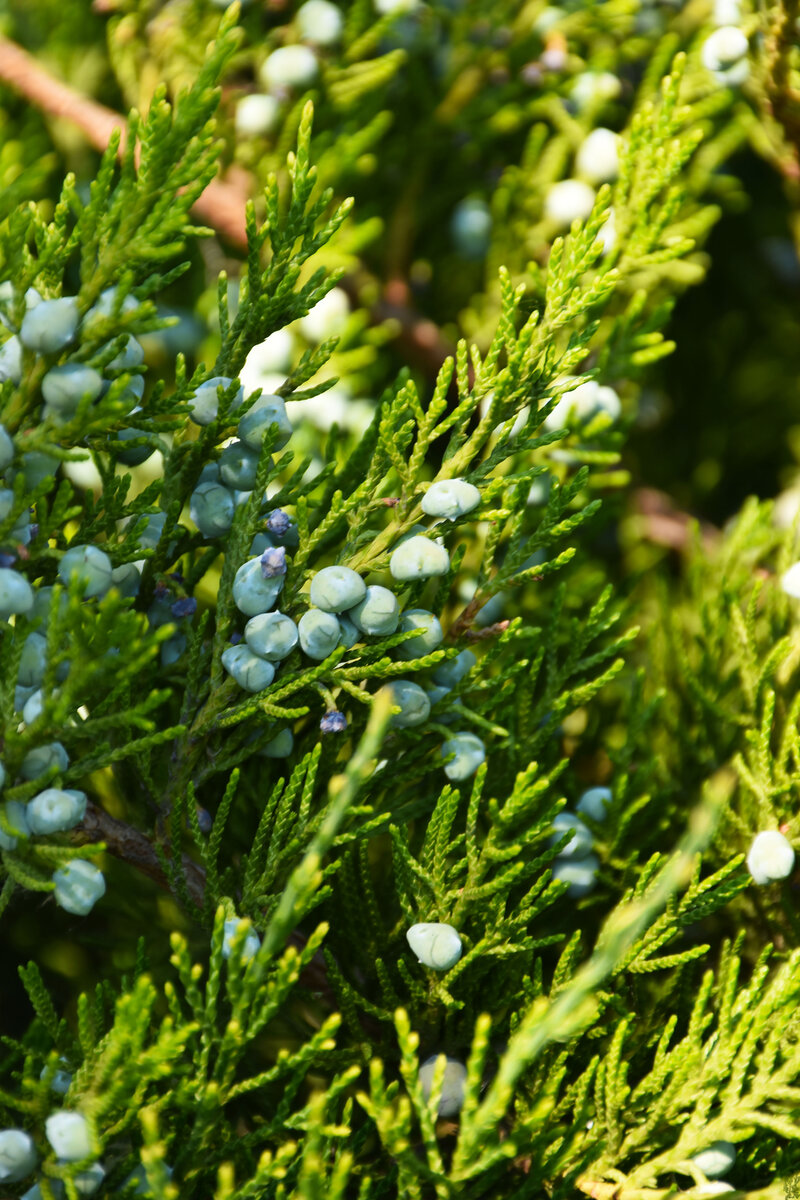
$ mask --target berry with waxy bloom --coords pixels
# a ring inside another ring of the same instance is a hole
[[[462,256],[469,259],[479,259],[485,255],[489,247],[492,224],[491,212],[485,201],[477,197],[468,197],[458,203],[452,215],[450,223],[450,231],[457,249]]]
[[[14,456],[14,444],[4,425],[0,424],[0,471],[4,470],[13,462]]]
[[[434,614],[424,609],[408,609],[401,614],[398,630],[403,631],[419,630],[419,635],[409,639],[395,648],[396,657],[408,660],[425,656],[437,648],[443,640],[444,636],[440,622]]]
[[[263,85],[270,90],[279,92],[286,89],[306,87],[314,80],[318,71],[318,63],[313,51],[304,45],[292,44],[277,48],[266,58],[259,71],[259,77]]]
[[[68,420],[75,414],[81,401],[88,396],[91,402],[96,400],[104,390],[105,383],[100,373],[85,364],[67,363],[53,368],[43,377],[41,387],[43,396],[50,414],[62,420]]]
[[[360,603],[366,596],[366,586],[362,578],[350,568],[338,564],[321,569],[312,577],[310,588],[310,598],[313,605],[325,612],[339,613],[349,609]]]
[[[0,1129],[0,1182],[13,1183],[25,1178],[35,1167],[38,1159],[33,1140],[27,1132],[14,1128]]]
[[[612,802],[612,794],[611,789],[604,787],[596,787],[587,790],[582,794],[577,803],[576,808],[579,813],[584,813],[596,821],[601,821],[606,818],[608,805]]]
[[[447,1056],[440,1099],[438,1107],[438,1118],[444,1118],[456,1116],[463,1104],[467,1071],[465,1065],[459,1061]],[[419,1067],[419,1080],[426,1102],[431,1094],[434,1072],[439,1055],[433,1055]]]
[[[262,571],[261,557],[257,556],[248,560],[239,567],[234,578],[233,597],[236,606],[244,615],[251,616],[270,611],[284,585],[284,575],[280,574],[265,578]]]
[[[347,727],[347,721],[345,716],[342,712],[335,710],[331,710],[324,715],[320,722],[320,729],[322,733],[339,733],[344,731]]]
[[[255,615],[246,624],[244,633],[247,644],[253,652],[263,658],[273,662],[280,661],[287,657],[298,643],[298,628],[294,621],[284,613],[278,611]]]
[[[577,152],[575,163],[576,171],[591,184],[596,185],[614,179],[619,171],[619,136],[611,130],[603,127],[597,127],[587,135]]]
[[[298,623],[298,630],[300,646],[309,657],[320,661],[325,659],[340,645],[341,629],[338,618],[335,614],[312,608],[302,615]]]
[[[212,481],[200,482],[190,497],[190,517],[205,538],[213,538],[228,532],[232,524],[235,508],[234,500],[230,492],[224,485]]]
[[[399,621],[399,607],[397,599],[390,590],[379,585],[367,586],[365,597],[356,605],[348,610],[348,616],[355,626],[364,633],[373,636],[386,636],[395,632]]]
[[[454,657],[439,664],[433,672],[432,676],[433,682],[437,685],[450,689],[456,686],[477,664],[477,658],[471,650],[464,650]]]
[[[584,858],[591,852],[593,841],[591,832],[576,815],[563,811],[557,814],[553,820],[552,826],[555,831],[549,839],[549,846],[554,847],[560,843],[565,835],[569,833],[573,835],[570,841],[559,850],[559,857],[563,859],[576,859]]]
[[[27,311],[20,327],[20,340],[24,346],[41,354],[53,354],[65,348],[74,338],[77,331],[79,320],[78,306],[75,297],[64,297],[43,301]]]
[[[261,691],[272,683],[275,673],[275,668],[272,663],[254,653],[249,647],[243,644],[227,647],[222,653],[221,660],[224,669],[231,675],[238,685],[248,692],[256,693]]]
[[[427,922],[414,924],[407,930],[406,937],[410,947],[422,964],[436,970],[448,970],[459,961],[462,951],[462,944],[459,934],[453,926],[446,923]]]
[[[263,748],[260,753],[265,757],[272,758],[283,758],[287,757],[291,754],[294,744],[294,736],[290,728],[284,728],[271,739]]]
[[[18,385],[21,381],[22,367],[22,346],[18,337],[14,335],[3,343],[0,347],[0,386],[6,379]]]
[[[241,442],[252,451],[260,452],[265,437],[271,426],[278,426],[277,436],[272,444],[272,448],[278,450],[283,448],[291,438],[293,429],[286,412],[285,401],[279,395],[269,394],[258,397],[239,421],[237,431]]]
[[[594,205],[595,193],[592,187],[581,179],[567,179],[552,184],[546,196],[544,208],[545,216],[560,229],[567,230],[575,220],[585,220],[590,214]]]
[[[409,680],[395,679],[385,686],[390,693],[393,706],[399,706],[401,711],[392,715],[389,725],[394,728],[403,728],[412,727],[425,723],[430,713],[430,698],[421,686]]]
[[[7,801],[3,809],[3,815],[10,832],[6,832],[5,828],[0,824],[0,850],[15,850],[18,837],[28,838],[30,832],[27,821],[26,805],[16,801]]]
[[[241,441],[234,441],[223,448],[219,460],[219,471],[222,482],[229,487],[250,492],[255,486],[257,469],[259,461],[259,453]]]
[[[692,1160],[699,1169],[709,1178],[715,1178],[725,1174],[733,1167],[736,1157],[736,1148],[734,1144],[728,1141],[720,1140],[712,1143],[705,1149],[693,1156]]]
[[[776,829],[758,833],[752,843],[746,859],[748,869],[755,883],[760,886],[781,880],[791,874],[795,861],[795,852],[787,838]]]
[[[104,877],[99,869],[84,859],[72,859],[53,873],[54,895],[56,903],[70,913],[77,915],[87,915],[97,901],[104,895],[106,888]]]
[[[279,116],[280,103],[276,97],[266,93],[252,93],[241,98],[237,104],[234,118],[236,131],[241,137],[256,137],[268,134],[275,128]]]
[[[45,1120],[45,1131],[47,1139],[58,1157],[63,1161],[76,1162],[86,1158],[93,1152],[88,1122],[82,1114],[67,1109],[52,1114]]]
[[[196,424],[204,426],[212,423],[218,415],[219,403],[218,389],[222,388],[224,394],[235,381],[228,377],[212,377],[198,387],[189,402],[190,410],[190,417]],[[241,386],[233,401],[232,407],[236,408],[243,398],[243,390]]]
[[[46,666],[47,638],[38,632],[33,632],[26,637],[19,665],[17,681],[23,687],[36,687],[40,685],[44,677]]]
[[[590,854],[580,859],[568,858],[557,858],[552,865],[552,875],[554,879],[562,880],[569,885],[567,894],[573,898],[579,898],[593,890],[596,885],[596,873],[599,868],[599,861],[594,855]]]
[[[725,85],[735,86],[744,82],[749,73],[749,63],[747,57],[749,47],[747,36],[737,25],[720,26],[707,36],[701,50],[701,59],[703,66],[712,73],[717,81]]]
[[[290,518],[282,509],[276,509],[270,513],[265,522],[266,528],[269,533],[280,539],[284,539],[292,527],[292,523]]]
[[[112,563],[107,554],[94,544],[72,546],[62,555],[58,569],[59,580],[67,587],[72,579],[77,579],[82,588],[85,598],[104,596],[112,585]]]
[[[54,767],[58,768],[60,772],[70,766],[70,757],[60,742],[48,742],[29,751],[23,759],[23,763],[18,772],[25,779],[38,779],[41,775],[45,775]]]
[[[86,813],[87,799],[85,793],[74,790],[67,791],[56,788],[48,788],[38,794],[28,803],[26,816],[31,833],[35,835],[46,835],[70,830],[82,821]]]
[[[26,614],[33,608],[34,596],[33,590],[25,577],[18,572],[10,568],[0,568],[0,617],[7,619],[10,615]]]
[[[332,45],[341,38],[344,22],[342,14],[338,7],[329,0],[306,0],[297,11],[296,20],[301,38],[305,41],[322,46]]]
[[[445,518],[453,520],[470,512],[479,505],[481,497],[479,489],[474,485],[462,479],[450,479],[432,483],[421,500],[422,510],[429,516]]]
[[[242,961],[248,961],[255,956],[261,945],[260,937],[250,926],[249,921],[235,917],[224,921],[222,952],[224,958],[228,959],[232,955],[234,939],[237,935],[245,934],[240,951],[240,957]]]
[[[394,579],[401,581],[430,578],[446,574],[449,568],[449,557],[445,548],[426,536],[415,535],[400,543],[390,556],[389,569]]]
[[[459,731],[443,744],[440,751],[442,758],[451,760],[444,763],[445,773],[450,780],[461,782],[472,776],[486,759],[485,745],[480,738],[468,731]]]

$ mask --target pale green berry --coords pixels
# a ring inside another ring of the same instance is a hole
[[[110,361],[107,365],[107,369],[114,371],[128,371],[141,365],[144,361],[144,351],[141,345],[133,335],[127,335],[123,348]]]
[[[40,836],[70,830],[82,821],[86,813],[87,799],[85,793],[74,791],[67,792],[57,788],[47,788],[32,799],[27,805],[27,821],[32,834]]]
[[[238,436],[247,447],[256,452],[260,451],[265,437],[271,426],[277,425],[278,429],[272,448],[278,450],[283,448],[291,438],[293,429],[286,412],[285,402],[281,396],[271,394],[258,397],[245,414],[241,417],[237,428]]]
[[[426,693],[428,696],[432,707],[438,704],[447,697],[452,689],[442,686],[435,686],[426,688]]]
[[[52,1064],[48,1063],[42,1070],[40,1074],[41,1081],[48,1078],[50,1090],[55,1094],[63,1096],[68,1092],[72,1080],[72,1076],[70,1072]],[[62,1057],[58,1059],[58,1063],[67,1066],[67,1060]]]
[[[462,951],[462,942],[455,928],[447,923],[426,922],[412,925],[407,931],[406,936],[409,946],[417,956],[419,962],[428,967],[437,970],[448,970],[459,961]]]
[[[463,1104],[467,1073],[465,1065],[457,1060],[447,1057],[438,1110],[438,1118],[445,1118],[457,1115]],[[433,1055],[420,1066],[419,1079],[424,1099],[427,1101],[431,1093],[434,1071],[439,1056]]]
[[[97,901],[104,895],[106,888],[105,881],[101,871],[84,859],[73,859],[53,873],[55,901],[58,905],[74,915],[87,915]]]
[[[13,461],[15,452],[13,441],[4,426],[0,423],[0,471],[5,470]]]
[[[73,1181],[77,1191],[80,1196],[86,1196],[93,1195],[101,1185],[106,1173],[104,1167],[99,1163],[94,1163],[87,1169],[76,1174]]]
[[[161,644],[160,651],[160,662],[163,667],[170,666],[179,660],[187,648],[188,642],[185,634],[178,632]]]
[[[358,604],[348,610],[348,616],[355,626],[364,633],[373,636],[385,636],[395,632],[399,622],[399,605],[396,597],[390,590],[379,585],[367,586],[365,598]]]
[[[390,725],[394,728],[404,728],[416,726],[425,723],[430,713],[430,700],[423,688],[411,681],[399,679],[395,679],[385,686],[390,695],[393,706],[399,706],[401,711],[392,715]]]
[[[210,481],[198,484],[190,498],[190,513],[191,519],[205,538],[214,538],[228,532],[231,527],[235,510],[234,500],[229,490],[221,484]]]
[[[69,757],[63,745],[59,742],[55,741],[34,748],[25,755],[19,772],[26,781],[36,779],[46,774],[55,766],[60,774],[65,771],[69,764]]]
[[[237,607],[244,615],[251,616],[267,612],[271,609],[283,587],[285,578],[283,574],[265,578],[262,571],[261,558],[259,556],[249,560],[240,566],[235,575],[233,589],[233,598]]]
[[[226,446],[222,451],[219,461],[220,476],[224,484],[229,487],[249,491],[255,487],[257,469],[259,461],[259,453],[240,441],[236,441]]]
[[[20,661],[18,673],[18,684],[25,687],[37,687],[42,683],[46,669],[47,661],[47,639],[41,633],[33,632],[26,637]]]
[[[91,367],[77,363],[67,363],[53,368],[44,376],[41,386],[42,394],[51,414],[61,420],[68,420],[75,414],[81,401],[87,398],[92,402],[102,394],[105,384],[102,376]]]
[[[74,338],[78,328],[79,312],[75,297],[63,297],[57,299],[45,300],[26,312],[20,328],[20,340],[24,346],[41,354],[54,354],[66,347]]]
[[[477,658],[471,650],[464,650],[455,657],[439,664],[433,672],[432,677],[435,684],[452,690],[477,664]]]
[[[464,258],[479,259],[485,256],[489,248],[492,225],[491,211],[483,199],[476,197],[467,197],[458,204],[453,212],[450,223],[450,231],[458,251]]]
[[[600,822],[606,818],[608,805],[612,803],[612,794],[611,789],[604,787],[594,787],[583,792],[577,803],[576,808],[579,813],[584,813],[594,820]]]
[[[570,812],[561,811],[554,817],[552,827],[555,831],[549,839],[548,843],[552,848],[559,844],[565,835],[569,833],[573,835],[570,841],[559,850],[559,857],[565,859],[571,858],[578,859],[584,858],[591,852],[593,841],[592,834],[579,818]]]
[[[224,668],[234,679],[238,685],[248,692],[255,693],[262,691],[272,683],[275,673],[275,669],[272,663],[258,656],[247,645],[239,644],[228,648],[221,654],[221,661]]]
[[[285,728],[266,744],[260,752],[264,756],[270,758],[284,758],[289,756],[293,750],[294,742],[294,737],[292,732],[289,728]]]
[[[338,41],[343,31],[344,19],[340,9],[328,0],[306,0],[297,11],[296,20],[301,37],[304,41],[323,46],[331,45]]]
[[[233,950],[234,939],[244,934],[244,939],[240,949],[240,956],[242,961],[247,961],[253,958],[259,950],[261,942],[257,933],[249,927],[249,921],[233,918],[224,921],[222,952],[224,958],[229,959]]]
[[[419,635],[404,642],[395,648],[396,656],[405,660],[409,660],[425,656],[437,648],[443,640],[444,636],[440,622],[433,613],[423,609],[408,609],[401,614],[398,630],[403,631],[419,630]]]
[[[58,1157],[67,1162],[79,1161],[88,1157],[93,1152],[88,1122],[82,1114],[67,1109],[52,1114],[45,1120],[45,1131],[47,1139]]]
[[[362,578],[350,568],[338,564],[324,568],[315,574],[311,581],[310,590],[310,598],[313,605],[324,612],[341,613],[359,603],[366,595],[366,586]]]
[[[446,761],[444,767],[445,773],[449,779],[460,782],[465,780],[473,775],[485,760],[486,754],[484,743],[475,735],[467,731],[459,731],[443,744],[440,752],[443,758],[451,761]]]
[[[324,660],[340,645],[341,629],[337,615],[317,609],[309,609],[298,621],[298,632],[301,649],[310,657],[317,660]]]
[[[30,725],[34,723],[42,713],[44,706],[44,694],[42,689],[36,689],[26,700],[22,710],[22,714],[23,720],[26,725]]]
[[[432,483],[423,497],[421,504],[423,512],[430,516],[453,520],[470,512],[479,505],[481,497],[480,491],[476,486],[461,479],[451,479]]]
[[[32,489],[47,478],[54,477],[60,465],[60,461],[52,456],[39,451],[29,451],[22,455],[22,473],[28,487]]]
[[[446,574],[449,568],[449,557],[446,549],[427,537],[415,535],[400,543],[390,556],[389,569],[394,579],[401,581],[430,578]]]
[[[338,614],[338,618],[340,629],[340,637],[339,644],[347,649],[350,649],[361,640],[361,633],[349,618],[343,614]]]
[[[194,395],[189,401],[190,417],[196,424],[204,426],[213,422],[217,417],[219,406],[218,388],[222,389],[224,395],[235,381],[228,377],[212,377],[197,388]],[[236,408],[243,398],[243,391],[240,387],[238,392],[233,401],[231,408]]]
[[[710,1146],[691,1157],[694,1163],[708,1178],[716,1178],[725,1174],[733,1167],[736,1157],[736,1148],[734,1144],[728,1141],[721,1140],[713,1142]]]
[[[38,1158],[32,1138],[23,1130],[10,1128],[0,1130],[0,1182],[13,1183],[22,1179],[32,1171],[36,1165]]]
[[[112,571],[112,586],[117,589],[122,596],[132,598],[138,594],[141,583],[141,572],[134,562],[129,562],[121,565]]]
[[[0,348],[0,385],[7,380],[17,384],[21,383],[22,369],[22,346],[18,337],[15,335],[5,341]]]
[[[291,618],[277,611],[255,615],[247,622],[244,632],[245,640],[252,651],[261,657],[273,662],[282,660],[287,657],[298,643],[298,627]]]
[[[12,615],[28,613],[33,608],[34,596],[33,590],[25,577],[11,568],[0,568],[0,617],[7,618]]]
[[[27,806],[17,801],[7,801],[2,810],[8,831],[0,824],[0,849],[12,851],[16,846],[18,837],[26,838],[31,834],[27,821]]]
[[[90,544],[86,545],[71,546],[62,556],[58,568],[58,577],[66,587],[75,578],[82,587],[85,598],[104,596],[112,584],[112,564],[107,554],[96,546]]]
[[[564,881],[569,885],[567,894],[573,898],[579,898],[591,892],[596,885],[596,873],[599,868],[599,862],[595,855],[590,854],[581,859],[567,858],[557,858],[551,866],[553,879]]]

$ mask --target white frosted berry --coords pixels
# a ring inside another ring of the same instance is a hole
[[[618,173],[619,165],[619,136],[611,130],[603,127],[598,127],[591,131],[583,141],[576,154],[575,165],[577,173],[592,185],[597,185],[614,179]]]
[[[34,601],[34,593],[26,578],[16,571],[10,568],[0,568],[0,617],[5,619],[12,615],[28,613],[32,609]]]
[[[477,658],[471,650],[464,650],[454,657],[439,664],[433,672],[433,682],[441,687],[451,689],[477,665]]]
[[[474,485],[462,479],[452,479],[432,483],[421,500],[421,508],[427,515],[453,520],[470,512],[479,505],[481,497],[479,489]]]
[[[296,19],[299,33],[303,40],[317,45],[326,46],[335,44],[341,36],[344,25],[344,18],[339,8],[328,0],[308,0],[297,10]]]
[[[298,643],[299,638],[298,627],[290,617],[283,613],[276,611],[253,616],[246,624],[244,634],[246,643],[255,654],[271,662],[279,662],[288,656]]]
[[[571,95],[574,102],[579,109],[584,109],[617,97],[621,90],[621,83],[617,76],[609,72],[585,72],[577,76],[571,90]]]
[[[80,1196],[86,1196],[93,1195],[100,1186],[106,1174],[105,1169],[100,1163],[93,1163],[90,1167],[83,1171],[77,1173],[74,1178],[74,1183],[77,1191]]]
[[[422,687],[412,681],[407,680],[395,679],[385,686],[391,698],[392,704],[400,708],[400,712],[392,715],[390,722],[392,728],[402,728],[413,727],[424,723],[429,716],[431,704],[429,696]]]
[[[101,871],[90,863],[83,859],[72,859],[53,874],[55,902],[67,911],[76,915],[87,915],[97,901],[104,895],[106,888],[105,881]]]
[[[237,104],[234,117],[236,133],[243,137],[258,137],[271,133],[276,126],[280,108],[280,101],[272,95],[265,93],[253,93],[242,97]]]
[[[722,1140],[714,1142],[706,1149],[693,1156],[692,1160],[699,1169],[709,1178],[715,1178],[723,1175],[729,1171],[734,1164],[736,1157],[736,1149],[734,1143]]]
[[[398,658],[409,660],[425,656],[437,648],[443,640],[444,634],[438,618],[431,612],[421,609],[410,609],[403,612],[400,618],[398,630],[403,632],[418,631],[418,635],[407,640],[395,648],[395,653]]]
[[[317,76],[319,64],[311,48],[304,45],[293,44],[281,47],[273,51],[264,62],[259,71],[260,82],[270,91],[278,91],[309,86]]]
[[[797,562],[788,568],[780,577],[780,586],[785,593],[793,598],[800,598],[800,562]]]
[[[453,1117],[461,1110],[464,1098],[464,1090],[467,1074],[465,1065],[459,1061],[447,1056],[438,1112],[438,1116],[442,1118]],[[427,1101],[431,1093],[434,1071],[439,1056],[433,1055],[422,1064],[419,1070],[419,1078],[424,1098]]]
[[[748,52],[748,38],[738,26],[726,25],[712,31],[705,40],[701,49],[701,59],[703,66],[712,73],[717,81],[726,85],[736,85],[742,83],[749,73]]]
[[[52,1114],[45,1120],[45,1130],[46,1136],[57,1156],[64,1161],[72,1162],[87,1158],[93,1152],[88,1122],[82,1114],[67,1109]]]
[[[18,837],[28,838],[30,832],[27,822],[26,805],[16,801],[8,801],[3,807],[3,815],[11,833],[6,831],[4,827],[0,824],[0,849],[9,850],[15,849]]]
[[[371,585],[366,588],[366,594],[360,602],[348,610],[348,616],[357,629],[370,636],[386,636],[395,632],[399,622],[399,607],[397,599],[389,589],[379,585]]]
[[[341,630],[338,618],[335,614],[312,608],[302,615],[298,623],[298,631],[301,648],[311,658],[321,661],[328,657],[340,644]]]
[[[785,836],[777,830],[759,832],[754,839],[747,856],[747,866],[756,885],[763,885],[778,881],[790,875],[794,867],[795,851]]]
[[[556,405],[543,422],[543,427],[550,431],[563,428],[571,418],[583,424],[600,412],[605,413],[611,420],[615,420],[621,415],[621,403],[615,390],[594,380],[590,380],[567,391],[563,392]]]
[[[448,970],[459,961],[462,951],[462,942],[456,929],[450,923],[416,923],[407,930],[406,936],[409,946],[423,965],[436,970]]]
[[[389,568],[394,579],[401,581],[430,578],[446,574],[449,568],[449,557],[445,548],[429,538],[421,535],[414,535],[399,544],[390,557]]]
[[[585,220],[590,214],[594,205],[595,193],[592,187],[582,180],[568,179],[552,184],[546,195],[544,208],[545,216],[561,230],[569,229],[574,220]]]
[[[17,384],[21,382],[22,366],[22,344],[15,334],[0,346],[0,384],[7,380]]]
[[[33,1141],[29,1134],[22,1130],[12,1128],[0,1130],[0,1182],[11,1183],[21,1180],[33,1170],[37,1162],[37,1155]]]
[[[251,616],[270,611],[283,587],[285,575],[265,576],[262,567],[261,556],[259,555],[242,564],[238,569],[234,578],[233,597],[236,606],[244,615]]]
[[[86,598],[104,596],[111,586],[112,580],[112,564],[107,554],[94,544],[72,546],[62,555],[58,569],[58,577],[67,587],[72,579],[76,579],[83,588],[83,593]]]
[[[325,612],[339,613],[351,608],[362,601],[366,595],[366,586],[362,578],[350,568],[337,564],[322,569],[312,577],[310,588],[310,598],[313,605]]]

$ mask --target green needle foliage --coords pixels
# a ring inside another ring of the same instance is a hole
[[[654,557],[630,504],[630,434],[675,347],[673,307],[709,268],[712,229],[748,201],[748,180],[736,156],[746,144],[786,178],[790,224],[797,74],[790,5],[723,17],[701,6],[435,3],[220,7],[209,0],[24,5],[10,0],[1,27],[63,76],[85,71],[87,92],[131,114],[96,161],[4,90],[0,96],[0,909],[9,1001],[0,1026],[0,1182],[4,1197],[152,1196],[155,1200],[524,1200],[633,1200],[728,1190],[789,1195],[800,1172],[800,917],[793,878],[800,754],[797,523],[780,527],[772,503],[750,499],[719,534],[683,523],[681,566]],[[236,182],[241,246],[217,209]],[[437,960],[440,925],[458,952]]]

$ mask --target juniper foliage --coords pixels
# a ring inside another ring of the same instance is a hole
[[[770,10],[745,86],[709,65],[710,14],[631,5],[353,4],[312,9],[318,32],[303,36],[303,13],[191,0],[101,4],[90,19],[76,0],[31,10],[10,0],[6,31],[62,67],[94,61],[104,94],[131,114],[92,172],[9,92],[0,115],[0,459],[2,803],[0,807],[0,903],[8,962],[37,928],[19,971],[27,1009],[0,1031],[0,1178],[8,1195],[259,1198],[656,1197],[678,1188],[709,1195],[709,1147],[732,1143],[731,1186],[778,1195],[800,1171],[797,1037],[800,924],[789,879],[757,888],[744,860],[758,831],[800,832],[790,808],[800,766],[795,600],[779,585],[797,552],[796,528],[776,530],[771,505],[750,501],[712,546],[697,534],[677,579],[661,566],[638,572],[635,543],[614,560],[602,545],[630,490],[625,446],[645,384],[674,348],[669,325],[677,297],[705,275],[709,231],[747,195],[729,160],[747,141],[778,171],[791,157],[795,56],[786,31],[791,6]],[[193,223],[196,202],[232,165],[250,172],[241,256]],[[446,971],[415,960],[406,932],[431,921],[457,930],[462,953]],[[308,610],[331,618],[335,644],[318,655],[300,620]],[[612,167],[588,154],[587,134],[620,130]],[[76,1114],[81,1133],[67,1152],[53,1132],[54,1113]],[[322,599],[310,587],[330,565],[346,568]],[[244,89],[262,105],[255,133],[241,113]],[[87,955],[60,978],[58,944]],[[26,1131],[36,1155],[25,1164],[8,1130]],[[413,316],[409,279],[440,331]]]

